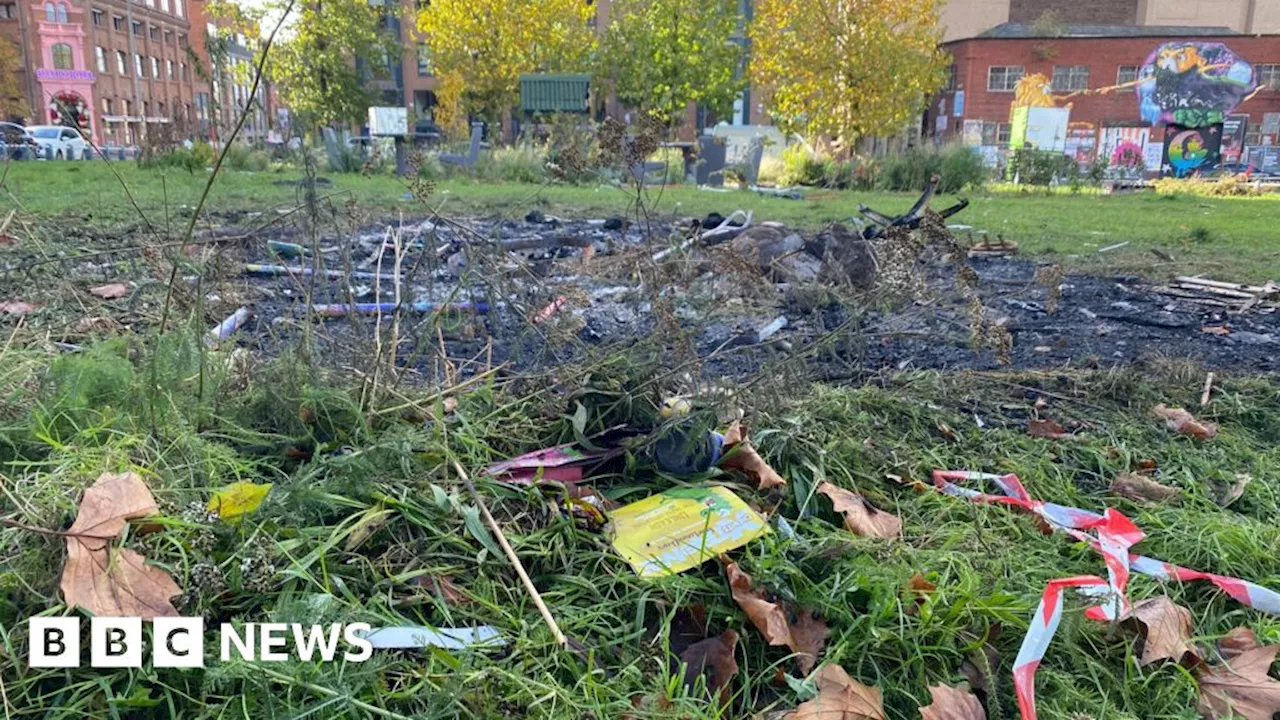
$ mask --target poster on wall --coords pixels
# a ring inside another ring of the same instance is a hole
[[[1223,123],[1227,116],[1257,88],[1254,66],[1221,43],[1182,41],[1172,41],[1160,45],[1150,54],[1139,70],[1137,84],[1141,116],[1147,123],[1177,125],[1200,128]]]
[[[1148,172],[1159,172],[1164,162],[1164,143],[1160,141],[1154,141],[1148,140],[1145,145],[1143,152],[1143,169]]]
[[[1280,147],[1260,147],[1256,148],[1252,148],[1250,154],[1250,161],[1259,172],[1271,174],[1280,174]]]
[[[1280,134],[1280,113],[1264,113],[1262,117],[1261,130],[1261,134],[1273,136]]]
[[[1068,124],[1065,153],[1074,158],[1080,167],[1084,168],[1092,164],[1096,157],[1097,147],[1097,129],[1093,123],[1074,122]]]
[[[1027,123],[1026,142],[1038,150],[1048,150],[1065,152],[1069,120],[1070,108],[1064,108],[1030,107],[1028,114]]]
[[[1148,162],[1151,157],[1148,151],[1150,136],[1150,127],[1121,126],[1102,128],[1099,155],[1108,161],[1107,176],[1113,178],[1140,178],[1145,170],[1158,171],[1162,165],[1163,147],[1161,143],[1154,143],[1154,158]]]
[[[955,92],[953,111],[953,115],[956,117],[963,117],[964,113],[965,99],[965,92],[963,90]]]
[[[967,146],[978,146],[983,144],[983,136],[984,122],[980,120],[965,120],[963,127],[963,144]]]
[[[1164,163],[1161,169],[1162,176],[1187,177],[1195,173],[1210,170],[1221,164],[1221,148],[1223,128],[1222,123],[1205,127],[1195,128],[1171,125],[1166,128],[1164,147]]]
[[[1223,162],[1235,163],[1241,161],[1244,147],[1244,139],[1247,132],[1248,115],[1231,115],[1223,124],[1221,151]]]

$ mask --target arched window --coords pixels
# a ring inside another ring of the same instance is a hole
[[[60,43],[53,45],[52,50],[53,67],[56,69],[73,69],[72,50],[70,44]]]
[[[44,6],[46,18],[46,22],[56,22],[55,8],[54,4],[50,2],[46,2]]]
[[[68,22],[68,14],[67,7],[60,3],[56,5],[56,22],[64,24]]]

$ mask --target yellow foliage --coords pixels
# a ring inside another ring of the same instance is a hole
[[[895,133],[917,118],[926,101],[940,88],[949,59],[938,47],[941,36],[938,20],[939,0],[758,0],[750,33],[753,42],[751,72],[755,84],[774,88],[771,111],[776,121],[793,129],[834,137],[847,147],[861,135]]]
[[[233,521],[256,510],[262,503],[271,489],[271,484],[258,484],[240,481],[227,486],[214,493],[206,507],[209,512],[217,513],[222,520]]]
[[[577,72],[585,70],[595,42],[594,33],[587,23],[596,11],[594,5],[580,0],[433,0],[418,14],[417,25],[421,41],[431,48],[433,63],[442,74],[461,78],[461,109],[494,120],[517,103],[520,74],[538,72]]]
[[[465,82],[461,74],[455,71],[438,74],[436,91],[437,99],[437,105],[435,109],[435,119],[438,125],[453,137],[462,137],[466,135],[466,121],[467,117],[462,107],[462,98]]]
[[[1051,94],[1052,88],[1049,79],[1041,73],[1036,73],[1022,77],[1016,86],[1015,97],[1012,107],[1055,107],[1056,103]]]

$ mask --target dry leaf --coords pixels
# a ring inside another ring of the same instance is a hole
[[[954,441],[959,441],[959,437],[951,427],[945,423],[938,423],[936,427],[939,433],[944,436],[947,440]]]
[[[773,487],[786,486],[787,481],[772,468],[756,451],[749,442],[745,429],[738,422],[734,422],[725,432],[723,442],[725,457],[720,463],[721,468],[739,470],[756,481],[758,490],[766,490]]]
[[[0,314],[4,314],[16,316],[23,316],[35,310],[34,306],[28,303],[16,301],[0,301]]]
[[[929,686],[932,702],[929,706],[919,708],[923,720],[986,720],[986,713],[978,699],[971,693],[958,687],[952,687],[945,685]]]
[[[237,481],[214,492],[207,504],[206,508],[210,513],[215,513],[224,521],[232,522],[256,510],[266,498],[272,487],[271,483],[259,484],[243,481]]]
[[[706,685],[711,692],[720,692],[722,702],[729,698],[729,683],[739,670],[734,655],[739,635],[730,629],[717,636],[690,645],[679,657],[687,666],[684,680],[686,687],[692,687],[698,675],[705,675]]]
[[[1248,485],[1252,480],[1252,476],[1246,473],[1237,473],[1235,476],[1235,481],[1226,491],[1218,504],[1223,507],[1228,507],[1238,500],[1244,493]]]
[[[907,594],[915,602],[906,609],[907,614],[914,615],[918,612],[918,608],[924,604],[928,598],[930,594],[936,590],[936,585],[928,581],[922,573],[917,572],[911,578],[906,587]]]
[[[1156,471],[1157,467],[1157,462],[1153,459],[1144,459],[1137,462],[1136,472],[1141,473],[1151,473]]]
[[[1135,603],[1132,609],[1123,619],[1136,621],[1145,628],[1143,649],[1140,665],[1145,666],[1167,659],[1180,662],[1184,655],[1192,651],[1188,642],[1192,634],[1192,617],[1189,610],[1175,603],[1166,596],[1158,596]]]
[[[886,720],[880,690],[863,685],[854,680],[838,665],[824,665],[813,677],[818,690],[817,697],[800,705],[792,712],[784,716],[784,720]]]
[[[107,473],[100,476],[84,495],[75,522],[68,530],[67,545],[68,554],[60,584],[68,607],[82,607],[96,616],[152,618],[179,614],[169,600],[182,592],[169,574],[160,568],[146,565],[144,557],[130,549],[112,550],[109,540],[118,536],[128,520],[153,514],[158,510],[154,499],[142,479],[135,473],[113,474]]]
[[[1028,434],[1033,437],[1037,437],[1049,439],[1060,440],[1072,437],[1065,429],[1062,425],[1054,421],[1045,419],[1033,419],[1029,421],[1028,430]]]
[[[1273,645],[1251,649],[1241,653],[1223,665],[1205,668],[1199,674],[1201,694],[1197,708],[1201,715],[1208,718],[1233,718],[1239,716],[1249,720],[1272,720],[1274,714],[1280,711],[1280,682],[1270,677],[1268,673],[1280,646]]]
[[[1204,326],[1201,328],[1201,332],[1206,334],[1222,336],[1228,335],[1231,333],[1231,329],[1227,326],[1221,325],[1215,326]]]
[[[932,487],[919,480],[907,478],[900,475],[886,473],[885,478],[920,493],[931,491]]]
[[[90,288],[89,293],[94,296],[104,300],[117,299],[125,296],[129,290],[129,286],[124,283],[112,283]]]
[[[1244,652],[1258,648],[1259,644],[1253,631],[1247,627],[1242,626],[1231,629],[1218,643],[1218,649],[1224,659],[1229,660]]]
[[[469,604],[471,600],[452,580],[448,575],[433,576],[423,575],[413,579],[411,583],[425,590],[434,596],[438,595],[447,603],[451,605],[462,605]]]
[[[1181,490],[1161,484],[1143,475],[1125,473],[1118,476],[1114,479],[1110,487],[1111,493],[1140,502],[1177,502],[1181,497]]]
[[[808,672],[815,664],[829,630],[825,623],[815,618],[807,611],[797,614],[797,620],[794,626],[789,623],[785,609],[778,603],[768,601],[761,590],[756,588],[750,576],[739,568],[737,564],[722,558],[733,597],[754,625],[771,645],[787,646],[794,652],[798,653],[797,662],[803,672]]]
[[[894,515],[874,508],[861,496],[833,485],[829,482],[824,482],[817,487],[817,492],[825,495],[832,500],[834,510],[844,514],[846,527],[857,535],[890,539],[900,536],[902,525],[901,519]]]
[[[1170,430],[1202,440],[1212,439],[1218,431],[1218,427],[1215,423],[1204,421],[1198,421],[1191,413],[1181,408],[1170,408],[1163,404],[1158,404],[1152,411],[1155,416],[1164,420],[1166,425]]]

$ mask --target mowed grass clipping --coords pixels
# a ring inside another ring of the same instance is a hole
[[[1017,242],[1024,253],[1043,255],[1077,268],[1160,277],[1178,274],[1202,274],[1219,279],[1260,283],[1280,276],[1280,193],[1244,198],[1211,198],[1141,193],[1101,195],[1095,190],[1076,195],[1064,191],[1020,190],[1003,187],[966,193],[972,205],[951,221]],[[0,195],[0,213],[12,208],[65,223],[81,236],[138,224],[130,193],[161,235],[181,231],[206,182],[208,173],[141,169],[131,162],[113,165],[120,178],[101,162],[83,163],[10,163]],[[609,185],[583,186],[478,183],[464,175],[438,182],[434,194],[424,200],[406,199],[407,183],[385,174],[367,175],[320,172],[332,183],[318,188],[321,202],[340,206],[351,199],[378,221],[394,222],[398,217],[420,217],[435,211],[451,216],[478,214],[519,218],[531,207],[568,217],[640,216],[635,191]],[[907,211],[916,198],[912,194],[808,189],[803,201],[768,197],[749,191],[713,192],[686,186],[646,189],[643,198],[644,212],[659,217],[703,216],[714,211],[726,216],[736,209],[752,210],[756,221],[772,220],[811,230],[834,221],[848,221],[863,203],[887,214]],[[224,170],[214,185],[207,209],[254,228],[304,201],[298,169],[283,169],[260,173]],[[934,208],[947,207],[957,198],[947,195],[934,201]],[[1099,255],[1099,250],[1127,242],[1125,246]],[[150,230],[139,241],[153,239]]]
[[[744,718],[792,708],[811,693],[785,648],[769,646],[735,604],[717,562],[663,580],[642,580],[611,550],[606,536],[577,525],[556,492],[479,481],[480,489],[560,625],[586,652],[565,651],[556,644],[451,468],[455,459],[474,474],[488,462],[575,438],[573,415],[581,403],[589,434],[620,424],[651,426],[664,395],[661,369],[620,357],[543,378],[492,379],[471,385],[450,413],[438,395],[415,394],[420,407],[383,415],[358,406],[344,379],[289,357],[236,372],[217,354],[200,354],[180,338],[166,336],[155,349],[114,343],[52,360],[36,350],[7,349],[0,364],[0,454],[4,516],[38,528],[65,529],[84,488],[105,470],[141,472],[162,507],[161,532],[129,535],[125,542],[171,572],[186,592],[179,607],[208,622],[367,622],[376,625],[496,626],[509,644],[499,651],[381,651],[364,664],[211,662],[204,670],[37,670],[26,667],[26,617],[66,612],[57,586],[65,541],[9,527],[0,531],[0,667],[5,711],[13,718],[224,718]],[[791,484],[782,494],[760,495],[739,477],[674,478],[656,472],[641,452],[591,483],[610,497],[628,502],[688,482],[720,482],[789,523],[796,536],[775,532],[731,554],[760,585],[825,619],[831,630],[819,662],[840,664],[854,679],[881,688],[890,718],[916,718],[932,683],[961,683],[967,662],[989,683],[991,717],[1016,718],[1010,667],[1046,581],[1069,575],[1103,573],[1100,555],[1063,535],[1042,535],[1028,515],[911,488],[935,467],[1018,473],[1034,497],[1097,511],[1114,504],[1150,534],[1136,549],[1159,558],[1280,588],[1279,386],[1262,378],[1220,377],[1208,408],[1197,407],[1202,376],[1195,368],[1170,364],[1089,374],[905,374],[850,388],[758,385],[718,409],[744,408],[755,443]],[[1171,663],[1140,669],[1131,632],[1083,619],[1084,603],[1073,596],[1036,681],[1042,718],[1192,718],[1198,687],[1190,672]],[[1280,641],[1280,622],[1233,602],[1209,584],[1164,585],[1137,575],[1129,586],[1133,601],[1164,592],[1193,611],[1197,640],[1209,642],[1239,625],[1251,627],[1263,643]],[[670,649],[729,629],[740,633],[730,700],[723,707],[698,684],[687,688]],[[860,493],[906,522],[898,542],[854,537],[813,488],[823,480]],[[1184,491],[1181,504],[1142,507],[1107,494],[1110,480],[1148,460],[1156,462],[1158,480]],[[202,511],[213,491],[238,480],[274,483],[264,506],[231,526]],[[1148,411],[1158,402],[1183,405],[1223,427],[1208,443],[1170,433]],[[1029,438],[1025,423],[1039,399],[1040,413],[1069,427],[1075,440]],[[1239,472],[1254,478],[1230,508],[1218,506]],[[937,588],[921,601],[907,587],[917,572]]]

